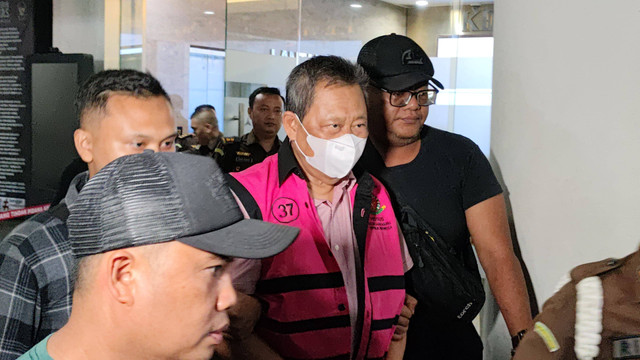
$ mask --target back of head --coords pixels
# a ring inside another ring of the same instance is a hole
[[[76,97],[75,103],[79,120],[79,125],[82,126],[87,113],[93,111],[104,111],[110,96],[116,94],[120,94],[143,98],[158,96],[162,96],[171,104],[170,98],[157,79],[150,74],[134,70],[106,70],[93,75],[84,82],[80,88]]]
[[[362,67],[343,58],[335,56],[317,56],[300,64],[294,68],[288,78],[286,88],[286,104],[287,110],[295,113],[302,120],[313,102],[316,86],[321,82],[328,86],[337,85],[341,86],[354,85],[358,85],[366,96],[366,88],[369,79]]]
[[[357,63],[362,66],[370,77],[372,85],[391,91],[410,90],[430,83],[443,90],[442,84],[434,78],[434,68],[429,58],[422,48],[414,41],[407,37],[393,33],[372,39],[363,46],[358,56]]]
[[[198,119],[201,123],[210,125],[214,128],[217,128],[218,126],[217,114],[216,114],[215,110],[208,108],[202,108],[197,110],[192,114],[191,119]]]
[[[198,106],[193,110],[195,111],[191,114],[190,118],[193,118],[200,113],[203,112],[211,111],[215,113],[215,111],[216,111],[214,106],[209,104],[203,104]]]
[[[282,100],[284,104],[285,100],[282,96],[279,89],[278,88],[268,87],[259,87],[250,94],[249,99],[249,108],[253,108],[254,103],[257,96],[261,94],[274,95],[276,95],[279,96]]]

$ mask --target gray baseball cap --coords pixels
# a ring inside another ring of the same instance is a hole
[[[244,218],[217,164],[209,157],[179,153],[156,153],[147,150],[143,153],[121,157],[108,164],[86,183],[75,202],[70,207],[70,215],[67,222],[72,252],[78,258],[124,248],[161,243],[176,240],[202,250],[224,256],[247,258],[263,258],[278,254],[289,246],[299,232],[297,228]]]

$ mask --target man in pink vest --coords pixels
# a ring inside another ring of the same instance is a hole
[[[336,56],[319,56],[300,64],[292,71],[287,82],[287,110],[282,118],[287,137],[277,154],[242,172],[232,174],[230,185],[249,216],[270,222],[298,227],[301,231],[292,245],[280,254],[260,261],[246,260],[234,265],[234,282],[238,289],[258,297],[262,304],[262,315],[255,332],[282,357],[297,359],[342,359],[401,358],[404,350],[403,340],[391,341],[401,313],[404,324],[411,315],[414,303],[405,306],[404,274],[412,264],[407,252],[387,192],[379,181],[365,172],[352,170],[362,153],[368,135],[365,90],[368,78],[361,67]]]

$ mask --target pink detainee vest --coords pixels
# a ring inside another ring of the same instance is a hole
[[[256,329],[261,337],[283,357],[289,359],[351,359],[351,329],[347,296],[341,271],[330,250],[305,180],[291,173],[280,186],[278,172],[278,155],[274,155],[243,172],[231,174],[253,195],[265,221],[299,227],[300,233],[294,242],[283,252],[273,257],[262,260],[262,273],[256,288],[256,295],[266,303],[263,317]],[[385,357],[405,298],[403,265],[396,221],[388,194],[379,181],[365,173],[350,194],[353,208],[354,228],[359,245],[366,241],[364,253],[364,268],[357,269],[358,289],[358,327],[360,336],[355,340],[358,353],[353,359],[376,359]],[[370,218],[365,224],[365,207],[370,207]],[[366,196],[366,188],[373,189]],[[366,226],[366,240],[363,235]]]

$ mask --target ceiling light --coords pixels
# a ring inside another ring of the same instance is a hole
[[[419,6],[423,7],[428,5],[428,1],[427,1],[419,0],[421,1],[416,1],[416,5]]]
[[[351,4],[350,7],[355,8],[362,8],[362,6],[363,5],[359,4],[353,3],[355,4]]]
[[[207,15],[213,15],[216,13],[213,11],[204,11],[204,14]]]

